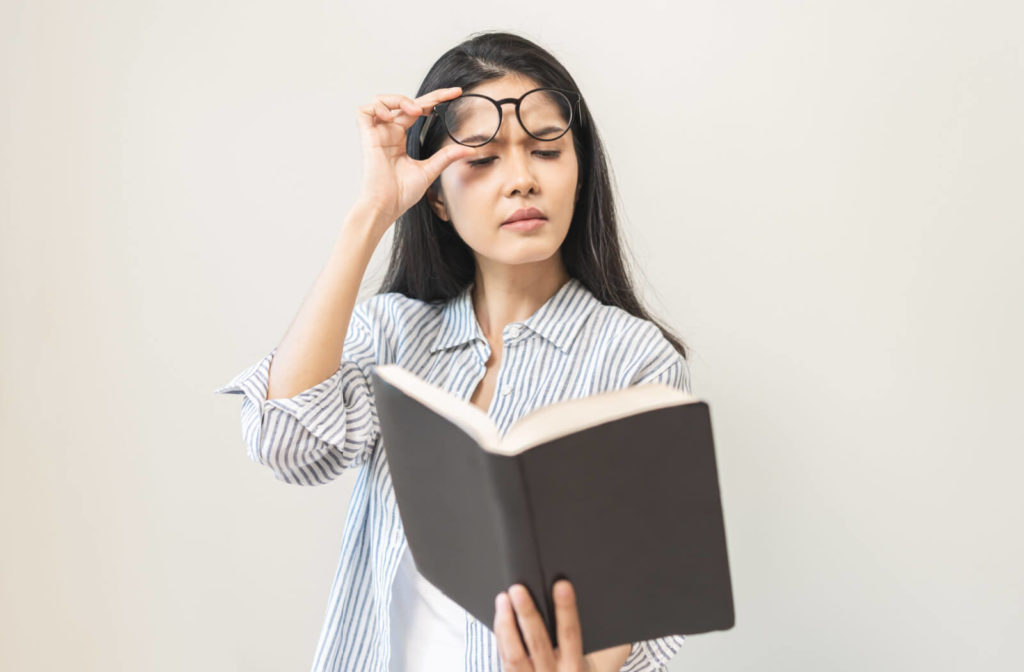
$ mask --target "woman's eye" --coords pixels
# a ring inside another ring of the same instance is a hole
[[[475,167],[489,165],[496,157],[486,157],[488,158],[471,161],[468,162],[469,165]],[[545,158],[551,158],[549,159],[557,158],[561,153],[561,151],[537,151],[535,153]]]

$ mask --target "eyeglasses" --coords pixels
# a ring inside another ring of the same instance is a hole
[[[551,141],[558,139],[568,131],[574,118],[574,105],[581,110],[581,95],[575,92],[551,87],[542,87],[525,92],[520,98],[508,98],[496,100],[481,94],[469,93],[436,105],[423,124],[419,136],[421,147],[428,130],[435,117],[439,117],[448,136],[456,143],[472,147],[482,146],[494,139],[500,128],[502,117],[502,106],[514,102],[516,117],[527,134],[538,140]]]

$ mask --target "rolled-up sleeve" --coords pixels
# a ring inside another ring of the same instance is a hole
[[[632,650],[619,672],[664,672],[670,659],[682,648],[685,640],[684,635],[671,635],[633,643]],[[671,352],[663,353],[653,358],[649,365],[642,367],[630,381],[631,385],[651,383],[663,383],[688,394],[692,394],[689,368],[686,359],[672,348]]]
[[[380,430],[370,379],[372,369],[378,362],[378,348],[373,333],[357,306],[350,323],[339,367],[330,377],[308,389],[288,398],[267,399],[270,367],[277,347],[214,393],[242,395],[241,421],[242,435],[250,459],[271,469],[276,478],[289,484],[308,485],[324,484],[341,475],[344,470],[360,466],[368,460],[380,443]]]

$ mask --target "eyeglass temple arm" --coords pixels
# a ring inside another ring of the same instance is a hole
[[[437,113],[435,107],[431,112],[426,119],[422,124],[421,129],[419,135],[419,143],[422,148],[425,136],[430,125]]]

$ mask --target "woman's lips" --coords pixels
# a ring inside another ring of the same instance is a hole
[[[545,213],[536,207],[523,207],[525,208],[520,208],[510,215],[502,224],[509,223],[523,219],[542,218],[546,218]]]
[[[530,219],[518,220],[510,223],[502,224],[501,228],[516,231],[522,232],[534,230],[543,225],[547,220],[543,218]]]

